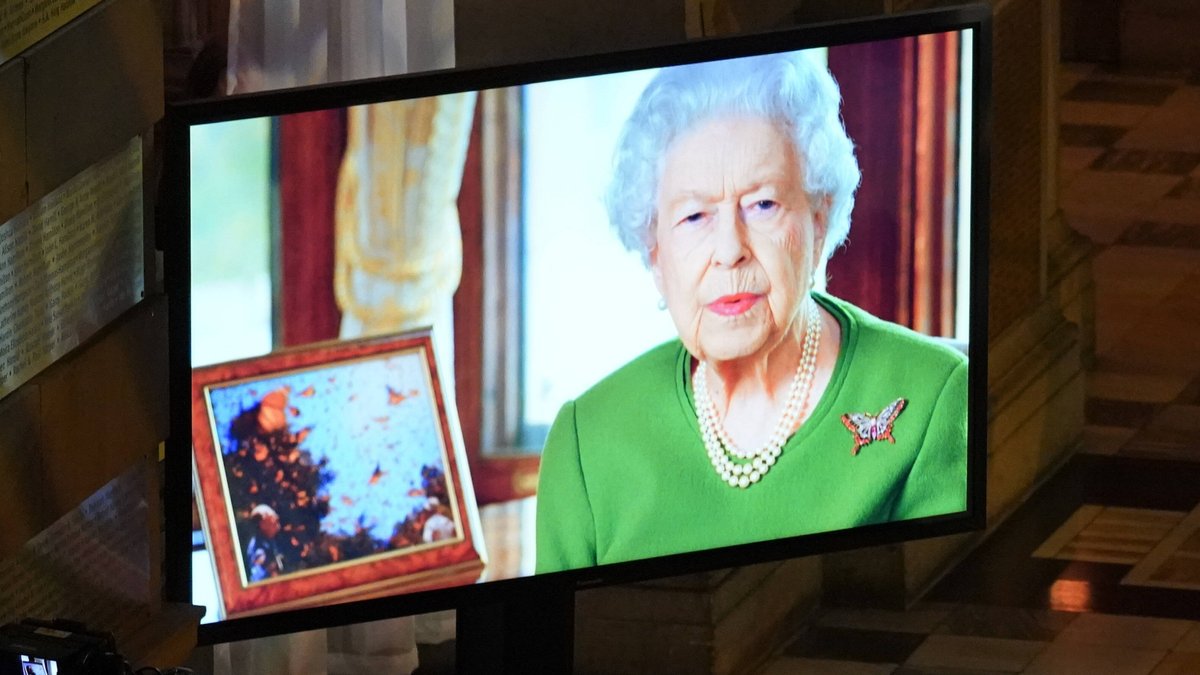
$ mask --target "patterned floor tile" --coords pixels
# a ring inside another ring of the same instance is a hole
[[[964,605],[949,616],[934,632],[942,634],[1040,641],[1050,641],[1079,615],[1075,613],[1047,610],[992,606],[988,605]]]
[[[1098,455],[1115,455],[1135,434],[1137,430],[1121,427],[1088,424],[1084,426],[1080,452]]]
[[[1136,329],[1131,325],[1120,325],[1116,322],[1098,320],[1096,325],[1095,352],[1101,355],[1124,356],[1124,354],[1115,354],[1114,352],[1128,334]],[[1102,314],[1100,307],[1104,309],[1103,314],[1119,316],[1125,314],[1136,318],[1138,309],[1137,303],[1131,303],[1121,299],[1118,305],[1118,299],[1109,299],[1103,304],[1097,299],[1097,316]],[[1088,382],[1099,382],[1109,375],[1103,371],[1095,371],[1088,373]],[[1109,396],[1103,391],[1089,389],[1089,394],[1099,396]],[[1129,397],[1122,391],[1111,394],[1118,397]],[[1127,372],[1130,368],[1126,366],[1117,372]],[[1108,311],[1114,309],[1122,309],[1127,311]]]
[[[1059,63],[1059,71],[1061,74],[1085,76],[1090,73],[1095,71],[1099,68],[1098,64],[1087,61],[1065,60]]]
[[[894,673],[896,668],[895,664],[869,663],[837,660],[784,657],[773,661],[757,674],[760,675],[807,675],[817,673],[825,675],[888,675]]]
[[[1152,585],[1191,590],[1200,590],[1200,556],[1176,552],[1161,563],[1148,579],[1138,585]],[[1194,547],[1197,540],[1193,537],[1192,542]]]
[[[835,608],[824,612],[817,621],[820,626],[867,630],[927,634],[931,632],[951,614],[951,608],[927,609],[916,608],[906,611],[901,611],[865,608]]]
[[[1092,72],[1096,70],[1096,65],[1091,63],[1065,63],[1060,64],[1057,81],[1057,92],[1060,97],[1081,81],[1087,79]]]
[[[1055,558],[1061,550],[1091,523],[1103,509],[1103,505],[1093,504],[1083,504],[1068,516],[1031,554],[1034,558]]]
[[[924,635],[898,632],[861,630],[816,626],[807,630],[784,650],[784,655],[794,657],[857,661],[862,662],[895,664],[904,662],[921,643],[925,639]]]
[[[1121,447],[1120,455],[1191,461],[1200,461],[1200,405],[1184,405],[1177,404],[1164,407],[1144,429],[1138,432]]]
[[[1194,152],[1159,150],[1127,149],[1112,148],[1106,151],[1095,160],[1089,168],[1098,171],[1113,171],[1146,174],[1163,174],[1179,176],[1186,176],[1200,165],[1200,153]],[[1171,189],[1176,188],[1174,183]],[[1170,193],[1169,189],[1164,195]]]
[[[1088,374],[1088,381],[1100,380],[1099,375],[1111,372],[1119,373],[1137,372],[1123,361],[1126,354],[1114,351],[1128,335],[1136,330],[1136,322],[1145,310],[1145,302],[1129,289],[1125,289],[1119,294],[1110,291],[1102,293],[1098,288],[1094,301],[1096,321],[1095,328],[1095,345],[1094,350],[1098,357],[1106,359],[1118,367],[1094,368]],[[1107,317],[1123,317],[1118,321],[1111,320]],[[1119,392],[1116,398],[1129,398]],[[1104,396],[1104,394],[1091,391],[1092,395]]]
[[[1200,374],[1198,374],[1190,383],[1186,385],[1179,395],[1175,402],[1182,405],[1200,405]]]
[[[1118,237],[1135,224],[1144,220],[1144,214],[1139,212],[1130,216],[1103,212],[1083,213],[1076,211],[1064,213],[1065,224],[1098,244],[1106,245],[1115,242]],[[1096,153],[1100,151],[1081,149],[1072,149],[1080,152]]]
[[[1200,654],[1190,653],[1168,653],[1150,674],[1152,675],[1194,675],[1200,672]]]
[[[1062,98],[1068,101],[1089,101],[1149,105],[1161,105],[1176,90],[1177,86],[1166,84],[1146,84],[1130,82],[1117,82],[1094,80],[1084,80],[1072,87]]]
[[[1194,510],[1123,578],[1122,584],[1194,590],[1200,590],[1200,507]]]
[[[1113,646],[1055,642],[1041,652],[1023,672],[1027,675],[1094,675],[1101,673],[1108,675],[1148,675],[1166,655],[1166,651]]]
[[[1200,623],[1194,623],[1193,625],[1180,641],[1171,650],[1177,652],[1196,653],[1200,653]]]
[[[1176,371],[1182,374],[1184,383],[1189,382],[1200,361],[1200,340],[1195,340],[1196,317],[1184,314],[1178,309],[1164,302],[1163,306],[1149,310],[1136,319],[1135,329],[1127,333],[1110,351],[1131,369],[1137,369],[1147,373]],[[1156,401],[1163,402],[1172,402],[1182,389],[1182,385],[1178,390]]]
[[[1168,403],[1175,400],[1193,378],[1190,373],[1169,374],[1165,373],[1104,372],[1093,372],[1088,377],[1087,390],[1090,397],[1122,400],[1145,403]],[[1121,351],[1120,343],[1112,349]]]
[[[1200,227],[1180,224],[1148,222],[1140,222],[1129,227],[1117,238],[1116,243],[1120,244],[1138,246],[1151,246],[1200,249]]]
[[[1200,269],[1200,255],[1193,251],[1172,251],[1149,247],[1113,246],[1101,251],[1094,260],[1095,277],[1099,282],[1098,292],[1125,291],[1131,289],[1145,289],[1160,298],[1168,293],[1183,280]]]
[[[1177,404],[1168,406],[1156,414],[1147,427],[1152,430],[1176,431],[1184,433],[1200,435],[1200,405],[1189,405]]]
[[[1177,186],[1167,193],[1165,197],[1172,198],[1200,200],[1200,179],[1194,176],[1190,176]]]
[[[1184,67],[1171,67],[1160,65],[1148,65],[1144,66],[1128,63],[1121,64],[1097,64],[1088,79],[1117,82],[1164,84],[1175,86],[1184,85],[1193,72],[1192,69]],[[1132,6],[1147,0],[1127,0],[1126,4]],[[1154,2],[1159,0],[1148,0]]]
[[[1059,119],[1061,123],[1107,125],[1132,128],[1139,124],[1155,109],[1151,106],[1134,104],[1095,102],[1091,101],[1061,101],[1059,105]]]
[[[1154,540],[1134,541],[1129,539],[1101,538],[1084,533],[1062,549],[1056,557],[1063,559],[1126,565],[1132,565],[1139,561],[1153,548]],[[1165,536],[1166,532],[1155,532],[1159,537]]]
[[[1195,123],[1200,113],[1200,87],[1180,87],[1160,106],[1155,107],[1151,113],[1117,143],[1118,147],[1154,150],[1189,151],[1193,152],[1200,151],[1200,124]]]
[[[1113,354],[1109,360],[1123,365],[1125,370],[1133,370],[1132,364],[1166,363],[1161,372],[1200,372],[1200,341],[1196,341],[1197,316],[1200,312],[1200,264],[1196,273],[1178,280],[1170,289],[1155,300],[1147,299],[1141,311],[1126,316],[1135,324],[1135,329],[1126,333],[1127,352]],[[1151,367],[1140,367],[1141,372],[1157,372]],[[1135,353],[1148,348],[1156,353],[1150,354]],[[1180,249],[1162,249],[1177,253]]]
[[[1090,166],[1092,162],[1104,152],[1104,148],[1098,147],[1078,147],[1060,146],[1058,157],[1059,182],[1060,189],[1070,184],[1071,181]]]
[[[1130,566],[1032,557],[1031,553],[1047,540],[1082,504],[1107,505],[1185,512],[1200,504],[1200,465],[1077,455],[1019,508],[992,537],[956,568],[930,592],[930,599],[971,604],[1081,612],[1088,611],[1155,615],[1200,620],[1200,592],[1183,592],[1170,589],[1121,585],[1121,580],[1130,572]]]
[[[1198,262],[1195,271],[1181,280],[1171,291],[1165,299],[1161,308],[1185,312],[1200,312],[1200,262]],[[1178,337],[1194,338],[1194,331],[1189,331],[1186,335]],[[1200,366],[1199,362],[1193,365]]]
[[[1076,207],[1108,202],[1114,194],[1122,194],[1124,206],[1132,210],[1131,215],[1145,217],[1145,210],[1160,200],[1182,180],[1180,176],[1168,174],[1145,173],[1133,171],[1099,170],[1089,169],[1080,172],[1063,191],[1061,196],[1062,208],[1069,213],[1077,211]],[[1103,154],[1095,162],[1105,159]]]
[[[1188,440],[1181,440],[1176,436],[1166,437],[1162,434],[1143,432],[1138,434],[1119,449],[1117,455],[1124,457],[1155,460],[1162,460],[1200,462],[1200,450],[1195,443]]]
[[[1132,565],[1138,563],[1184,519],[1185,513],[1173,511],[1114,507],[1087,504],[1082,506],[1033,552],[1034,557]]]
[[[1059,634],[1055,642],[1072,642],[1093,645],[1116,646],[1167,651],[1174,647],[1195,624],[1191,621],[1150,617],[1120,615],[1100,613],[1089,613],[1080,616]]]
[[[979,670],[959,668],[917,668],[910,665],[901,665],[902,666],[892,671],[892,675],[1005,675],[999,670]]]
[[[945,668],[1007,672],[1019,672],[1039,653],[1047,646],[1047,642],[997,638],[935,634],[928,637],[903,665],[921,668]]]
[[[1094,397],[1089,397],[1085,403],[1085,420],[1090,424],[1137,429],[1146,425],[1158,413],[1159,404],[1125,400],[1117,400]]]
[[[1149,206],[1149,210],[1144,212],[1144,219],[1152,221],[1186,224],[1193,226],[1200,226],[1200,199],[1164,198]],[[1193,181],[1196,177],[1190,177]]]
[[[1101,147],[1106,148],[1115,144],[1129,129],[1125,127],[1084,124],[1062,124],[1059,128],[1059,141],[1061,145],[1069,147]]]

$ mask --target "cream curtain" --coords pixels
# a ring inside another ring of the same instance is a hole
[[[230,0],[230,22],[226,93],[242,93],[454,67],[454,3],[450,0]]]
[[[346,154],[341,170],[337,193],[335,294],[343,315],[341,337],[348,338],[434,326],[442,328],[461,274],[461,240],[456,203],[474,108],[474,93],[356,107],[349,111]],[[436,347],[441,355],[452,354],[452,343]]]

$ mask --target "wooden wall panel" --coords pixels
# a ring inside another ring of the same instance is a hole
[[[98,160],[118,150],[132,138],[148,130],[163,114],[162,26],[157,3],[152,0],[107,0],[21,55],[26,67],[27,175],[30,202],[35,201]]]
[[[685,38],[684,3],[674,0],[650,0],[637,3],[635,11],[621,11],[617,5],[579,0],[454,0],[455,64],[458,68],[486,66],[598,53],[680,42]]]
[[[36,449],[36,426],[37,412],[40,406],[40,390],[31,384],[0,401],[0,515],[0,561],[5,560],[17,552],[26,541],[52,522],[45,505],[45,497],[39,459]]]
[[[25,109],[24,94],[25,82],[23,62],[13,61],[0,66],[0,223],[6,222],[25,208],[27,204],[25,180],[25,128]]]
[[[0,401],[0,560],[11,555],[33,536],[73,509],[133,463],[156,455],[159,441],[166,437],[166,301],[160,295],[144,301]],[[156,0],[105,0],[0,67],[0,220],[10,219],[71,178],[148,132],[163,114],[161,21]]]
[[[166,299],[159,295],[143,302],[80,348],[46,370],[32,381],[41,391],[37,439],[43,467],[42,488],[46,494],[48,513],[53,519],[63,515],[139,459],[156,453],[159,441],[166,438],[168,427],[167,398]]]
[[[993,337],[1024,316],[1040,297],[1041,254],[1042,110],[1042,56],[1041,3],[1037,0],[1013,0],[1004,4],[1005,10],[997,13],[994,21],[993,112],[990,243],[989,331]]]

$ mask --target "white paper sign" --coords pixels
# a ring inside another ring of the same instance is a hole
[[[141,138],[134,138],[122,151],[87,169],[19,215],[0,226],[0,398],[6,396],[144,297],[142,178]]]

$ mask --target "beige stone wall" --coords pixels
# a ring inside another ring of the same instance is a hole
[[[784,638],[790,637],[814,610],[820,594],[820,558],[813,557],[770,563],[629,585],[600,588],[576,593],[575,673],[663,672],[729,674],[747,672],[768,657]]]
[[[50,524],[142,457],[156,457],[158,444],[167,435],[165,303],[160,299],[140,305],[0,402],[0,465],[17,467],[14,472],[0,471],[0,560],[13,553],[30,536]],[[7,221],[86,168],[142,136],[148,149],[153,125],[163,115],[160,22],[155,4],[147,0],[106,0],[0,67],[0,101],[20,101],[4,108],[3,136],[19,131],[22,154],[0,162],[0,185],[19,184],[18,199],[3,199],[0,222]],[[22,501],[22,509],[9,508],[9,499]]]
[[[152,237],[153,180],[139,178],[143,218],[138,227],[145,235],[145,299],[107,325],[90,326],[85,341],[0,399],[0,624],[23,618],[84,617],[114,589],[105,587],[113,568],[100,561],[74,570],[44,569],[40,550],[77,551],[86,542],[103,548],[107,543],[83,526],[51,528],[53,524],[88,518],[76,509],[117,477],[135,475],[135,498],[113,507],[113,522],[126,522],[125,531],[138,545],[108,552],[142,575],[143,583],[123,583],[119,593],[144,610],[137,621],[160,609],[162,560],[158,447],[167,434],[166,301],[157,289]],[[0,64],[0,223],[9,222],[82,172],[124,148],[140,146],[142,158],[153,157],[153,128],[163,114],[162,21],[158,0],[104,0],[54,27],[54,31]],[[29,222],[65,233],[87,226],[51,209],[52,216]],[[161,643],[152,629],[128,654],[135,658],[153,653]],[[130,638],[141,626],[106,624],[92,627]],[[184,640],[194,639],[194,619],[187,619],[183,630]],[[186,655],[176,643],[173,660]],[[12,585],[33,598],[20,599]]]
[[[646,47],[685,40],[684,4],[676,0],[645,0],[627,8],[611,3],[580,0],[455,0],[455,65],[461,68],[483,67]]]

